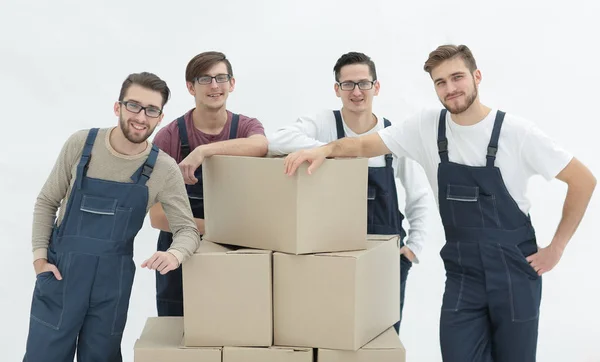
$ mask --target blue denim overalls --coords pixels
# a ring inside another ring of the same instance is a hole
[[[145,163],[131,176],[133,183],[123,183],[86,177],[92,149],[98,129],[90,129],[77,169],[76,176],[63,220],[59,226],[55,225],[48,248],[48,262],[57,266],[63,279],[58,281],[51,272],[42,272],[37,276],[32,300],[30,325],[24,361],[31,362],[43,361],[62,362],[72,362],[77,346],[77,358],[79,362],[121,361],[121,341],[127,318],[130,296],[136,268],[133,259],[133,242],[144,221],[148,204],[148,191],[146,183],[152,173],[159,149],[154,145]]]
[[[535,362],[539,308],[541,299],[542,279],[528,263],[526,257],[537,252],[535,233],[529,217],[522,212],[506,188],[499,168],[494,166],[504,113],[498,110],[487,152],[487,165],[478,167],[449,162],[446,132],[446,110],[441,111],[438,132],[438,148],[441,162],[438,169],[439,199],[440,216],[445,229],[446,243],[440,252],[446,271],[446,284],[440,322],[440,337],[443,360],[449,362],[480,361]]]

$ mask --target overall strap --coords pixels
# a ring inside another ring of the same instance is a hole
[[[446,118],[447,110],[442,108],[440,115],[438,127],[438,140],[437,138],[438,152],[442,163],[449,163],[448,152],[448,141],[446,137]]]
[[[82,180],[86,173],[89,163],[93,146],[99,129],[97,128],[91,128],[86,139],[81,158],[77,167],[76,180],[76,185],[77,189],[81,189]]]
[[[184,116],[182,116],[177,119],[177,123],[181,145],[181,153],[182,159],[186,158],[189,154],[190,153],[190,149],[188,137]]]
[[[337,138],[338,139],[344,138],[345,136],[345,132],[343,126],[343,122],[342,118],[341,113],[339,110],[335,110],[333,111],[336,122]]]
[[[393,164],[393,155],[391,154],[386,154],[385,157],[386,167],[390,168]],[[391,122],[388,120],[389,119],[383,118],[384,123],[384,127],[386,128],[390,126],[391,126]]]
[[[490,141],[488,146],[486,158],[487,158],[487,162],[486,167],[494,167],[494,163],[495,161],[498,148],[498,142],[501,129],[505,114],[505,112],[498,110],[496,116],[492,133]]]
[[[137,180],[137,185],[145,185],[152,173],[156,162],[159,151],[158,147],[153,144],[152,148],[145,162],[135,174],[139,174],[139,178]]]
[[[232,120],[231,124],[230,129],[229,139],[233,139],[237,138],[237,134],[239,122],[239,114],[235,114],[235,112],[232,116]]]

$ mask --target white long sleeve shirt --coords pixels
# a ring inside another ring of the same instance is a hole
[[[396,177],[400,181],[400,186],[404,187],[405,197],[405,215],[410,227],[407,231],[407,238],[405,243],[416,256],[414,262],[418,264],[426,234],[428,207],[435,207],[431,190],[426,176],[422,167],[414,161],[405,157],[399,157],[393,156],[393,167]],[[299,117],[295,123],[281,128],[268,135],[269,145],[269,155],[274,156],[285,155],[303,149],[308,149],[318,147],[337,139],[337,131],[335,118],[332,110],[325,110],[313,115]],[[362,134],[356,134],[344,123],[344,130],[347,137],[355,137],[377,132],[385,128],[383,117],[376,115],[377,125],[370,130]],[[369,167],[385,167],[385,159],[383,155],[369,159]]]

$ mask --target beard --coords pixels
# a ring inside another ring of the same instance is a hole
[[[120,118],[119,125],[122,132],[127,140],[135,144],[140,144],[146,141],[150,137],[154,130],[154,128],[151,128],[150,125],[147,125],[147,129],[145,133],[141,135],[136,134],[137,130],[133,129],[129,123],[134,121],[131,119],[126,120],[122,115]]]
[[[445,108],[452,114],[459,114],[465,112],[474,102],[478,95],[478,90],[476,85],[474,81],[473,84],[473,92],[470,92],[472,93],[466,95],[466,100],[464,104],[463,105],[459,105],[455,107],[451,106],[440,99],[441,102],[444,107]]]

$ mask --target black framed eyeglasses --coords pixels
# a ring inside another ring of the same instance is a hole
[[[119,104],[124,105],[126,109],[130,112],[135,113],[140,113],[143,109],[147,117],[155,118],[159,117],[162,113],[162,110],[158,108],[153,106],[149,106],[145,107],[137,103],[128,101],[120,101]]]
[[[374,84],[377,81],[375,80],[371,81],[365,81],[355,82],[349,81],[339,82],[337,83],[342,91],[353,91],[358,84],[359,89],[362,90],[368,90],[372,89]]]
[[[204,85],[211,84],[213,79],[218,83],[223,83],[227,82],[231,79],[231,75],[227,74],[219,74],[215,76],[205,76],[197,77],[196,80],[198,83]]]

